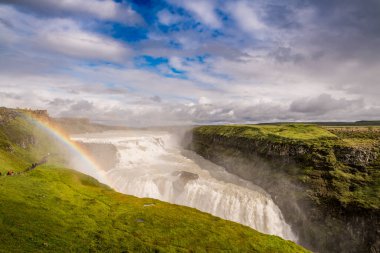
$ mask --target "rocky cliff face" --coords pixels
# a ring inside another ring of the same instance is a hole
[[[334,147],[334,153],[338,161],[339,161],[348,166],[365,169],[366,167],[370,166],[375,163],[378,160],[379,156],[379,152],[372,148],[345,147],[341,147],[337,146],[338,147]]]
[[[42,111],[38,111],[15,109],[11,109],[0,107],[0,130],[2,130],[2,134],[0,137],[2,137],[0,141],[0,146],[6,150],[10,152],[14,151],[13,144],[26,150],[30,146],[36,144],[36,140],[31,131],[21,123],[20,117],[23,113],[27,113],[29,115],[33,115],[35,114],[42,115]]]
[[[376,187],[371,185],[379,172],[379,153],[377,147],[352,147],[343,145],[338,141],[330,140],[319,143],[307,143],[293,140],[281,141],[265,138],[256,139],[205,133],[194,129],[193,136],[190,147],[200,155],[224,167],[229,171],[260,186],[266,190],[281,209],[286,219],[297,233],[301,244],[317,252],[380,252],[380,215],[377,197],[366,188]]]

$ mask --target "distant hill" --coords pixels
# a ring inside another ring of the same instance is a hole
[[[362,121],[348,122],[338,122],[340,121],[333,122],[335,121],[329,122],[285,122],[265,123],[260,123],[257,125],[269,125],[288,124],[312,124],[324,126],[380,126],[380,120],[373,121],[363,120]]]
[[[315,122],[315,124],[325,126],[380,126],[380,121],[366,121],[362,120],[364,121],[348,122]]]

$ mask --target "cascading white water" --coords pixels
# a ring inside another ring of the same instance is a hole
[[[223,168],[205,160],[192,152],[183,150],[177,145],[173,136],[167,132],[149,131],[132,131],[128,132],[107,132],[95,134],[73,135],[74,140],[90,143],[111,143],[117,147],[119,159],[117,166],[106,171],[107,180],[102,180],[116,190],[123,193],[143,197],[154,198],[172,203],[193,207],[219,217],[249,226],[263,233],[272,234],[294,241],[298,240],[290,227],[285,221],[279,209],[268,194],[260,188],[227,172]]]

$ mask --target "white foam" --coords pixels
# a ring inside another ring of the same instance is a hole
[[[191,159],[183,155],[183,152],[176,143],[173,136],[166,132],[138,131],[132,132],[115,132],[96,134],[77,135],[72,138],[83,142],[98,143],[110,143],[115,145],[118,151],[119,162],[115,168],[110,168],[107,173],[108,183],[111,187],[120,192],[141,197],[150,197],[177,204],[193,207],[219,217],[246,225],[264,233],[276,235],[294,241],[298,240],[289,226],[285,221],[280,210],[267,193],[260,188],[227,172],[222,168],[209,162],[203,162],[201,168],[198,164],[203,159],[195,154],[191,154]]]

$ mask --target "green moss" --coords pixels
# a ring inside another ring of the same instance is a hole
[[[379,199],[380,193],[380,186],[379,173],[377,170],[369,169],[369,171],[361,172],[363,171],[353,170],[347,167],[338,168],[330,172],[331,176],[333,177],[332,181],[335,188],[335,192],[337,193],[335,197],[342,203],[346,205],[355,203],[355,205],[359,207],[363,207],[373,209],[380,209]]]
[[[379,141],[375,139],[354,138],[353,138],[346,138],[342,139],[345,145],[345,146],[352,147],[359,147],[370,148],[375,147],[378,145]]]

